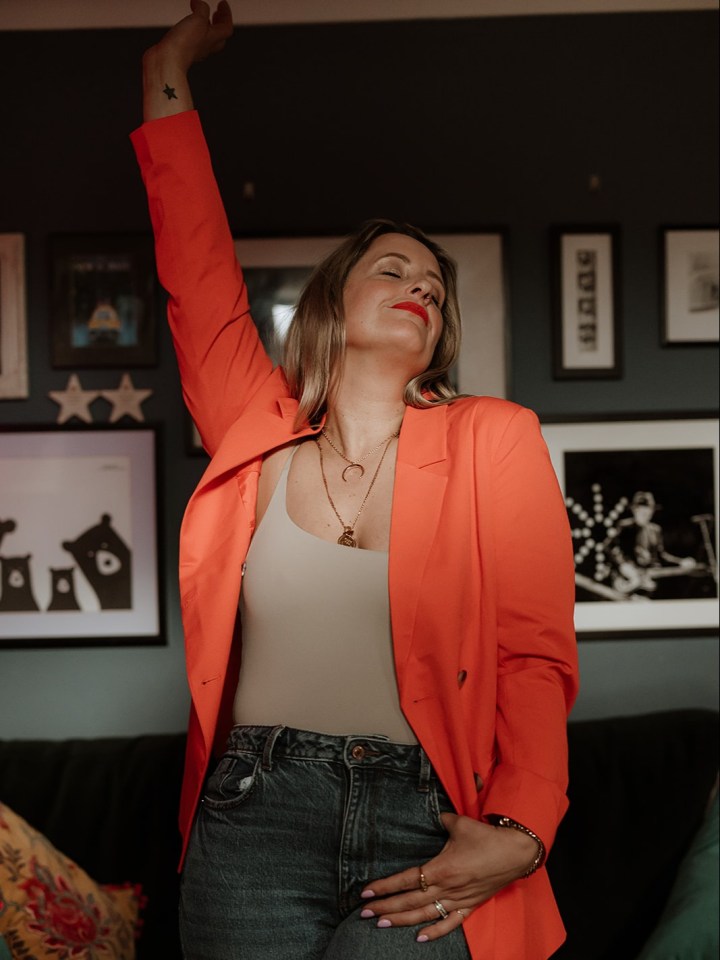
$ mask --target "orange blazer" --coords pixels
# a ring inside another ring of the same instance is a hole
[[[564,503],[534,413],[500,398],[474,397],[427,409],[407,408],[399,436],[389,552],[389,588],[394,655],[401,707],[459,812],[475,818],[502,813],[533,829],[549,848],[567,805],[566,718],[576,692],[576,646],[573,629],[574,580],[571,540]],[[265,454],[283,443],[314,434],[310,425],[293,432],[297,403],[290,395],[282,368],[273,369],[251,320],[245,287],[197,114],[193,111],[147,123],[132,135],[149,198],[160,280],[170,295],[168,312],[179,363],[184,397],[212,459],[188,505],[180,534],[180,589],[192,705],[180,818],[185,844],[213,750],[221,750],[229,728],[241,652],[236,617],[244,561],[254,529],[258,481]],[[470,916],[463,927],[474,958],[485,960],[546,960],[565,936],[544,868],[508,886]]]

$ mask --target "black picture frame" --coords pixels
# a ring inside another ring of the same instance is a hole
[[[158,294],[153,242],[151,235],[117,234],[57,234],[49,237],[49,253],[51,288],[50,328],[51,362],[54,369],[151,367],[157,364]]]
[[[598,379],[620,379],[623,373],[622,329],[621,325],[620,228],[614,225],[555,225],[550,229],[553,357],[552,366],[553,378],[559,380]]]
[[[718,634],[718,416],[714,412],[631,413],[541,417],[543,432],[566,504],[574,543],[576,590],[575,623],[579,639],[595,639],[699,636]]]
[[[157,645],[165,644],[161,523],[158,494],[159,484],[158,442],[159,426],[145,425],[114,429],[96,425],[60,429],[51,425],[1,427],[0,458],[0,647],[10,648]]]

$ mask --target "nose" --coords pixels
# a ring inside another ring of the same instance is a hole
[[[432,290],[432,284],[425,278],[416,278],[410,282],[409,291],[412,295],[420,298],[426,300],[430,298]]]

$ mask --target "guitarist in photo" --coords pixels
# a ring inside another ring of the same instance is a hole
[[[662,526],[652,520],[659,507],[652,492],[639,491],[634,494],[630,506],[632,517],[621,520],[617,523],[617,534],[610,546],[609,553],[617,567],[617,573],[612,586],[622,594],[634,594],[638,592],[652,594],[657,588],[656,580],[662,576],[685,575],[696,567],[695,558],[674,556],[665,549]]]

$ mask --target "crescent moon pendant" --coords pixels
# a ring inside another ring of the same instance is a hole
[[[348,480],[360,480],[364,475],[364,469],[360,463],[350,463],[342,472],[341,474],[343,481],[348,482]]]

